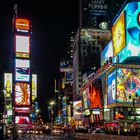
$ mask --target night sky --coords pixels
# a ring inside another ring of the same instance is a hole
[[[31,58],[32,72],[38,74],[38,94],[39,104],[41,108],[43,114],[47,114],[47,104],[54,95],[54,78],[58,78],[59,70],[59,61],[65,54],[71,32],[76,31],[78,23],[78,11],[79,7],[78,4],[78,0],[64,0],[60,1],[46,0],[47,1],[41,0],[38,1],[34,0],[3,0],[0,5],[0,63],[0,72],[12,72],[13,68],[12,69],[13,58],[12,60],[14,50],[13,45],[12,21],[13,15],[14,17],[14,12],[13,7],[16,2],[18,6],[18,17],[29,18],[32,22],[31,51]],[[113,3],[112,7],[115,5]]]
[[[73,30],[77,29],[78,13],[78,0],[54,1],[49,0],[47,1],[42,0],[38,1],[32,0],[4,0],[0,5],[0,62],[0,66],[1,72],[13,72],[12,65],[13,61],[12,59],[14,50],[13,47],[12,21],[14,13],[13,7],[16,2],[18,6],[18,17],[28,18],[32,21],[31,52],[31,64],[33,69],[32,72],[37,73],[38,77],[38,94],[39,104],[41,108],[42,112],[46,114],[47,107],[47,103],[54,95],[54,78],[58,78],[59,68],[59,60],[64,56],[67,47],[70,34]]]

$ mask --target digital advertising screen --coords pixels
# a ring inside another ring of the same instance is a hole
[[[30,108],[28,107],[15,107],[15,112],[20,113],[30,113]]]
[[[12,93],[12,73],[4,73],[4,87],[5,91],[4,89],[6,96],[10,97]],[[8,94],[9,94],[9,95],[8,96]]]
[[[30,121],[28,116],[15,116],[15,123],[18,124],[28,124],[29,122]]]
[[[113,48],[113,53],[115,57],[126,45],[126,41],[125,28],[125,16],[124,12],[123,12],[118,19],[114,24],[112,28],[112,34]]]
[[[82,101],[74,101],[73,104],[73,115],[75,119],[81,119],[82,115]]]
[[[140,69],[132,69],[118,68],[117,71],[117,102],[120,103],[132,103],[132,102],[134,98],[136,103],[140,103]],[[137,93],[137,98],[136,96]]]
[[[18,57],[29,58],[30,48],[30,38],[31,37],[27,36],[16,35],[15,38],[16,42],[15,47],[16,51],[15,49],[16,53],[17,58]]]
[[[107,95],[108,99],[107,97],[108,103],[108,105],[114,103],[116,103],[116,70],[112,71],[112,72],[108,74],[107,80],[108,88],[108,97]]]
[[[116,63],[119,58],[119,63],[121,63],[128,58],[132,58],[135,57],[140,56],[140,26],[139,22],[140,12],[140,2],[131,2],[129,3],[125,6],[124,11],[126,13],[125,16],[126,24],[125,22],[126,30],[126,47],[123,49],[122,50],[114,59],[114,63]]]
[[[85,110],[89,108],[88,101],[88,96],[87,95],[89,91],[89,88],[87,88],[83,91],[82,95],[83,93],[83,110]]]
[[[95,83],[93,84],[94,83],[90,84],[89,88],[88,99],[89,103],[89,107],[90,109],[97,108],[101,108],[102,107],[101,102],[101,94],[99,86],[99,84],[97,81],[95,85]]]
[[[32,101],[34,101],[37,96],[37,74],[32,74]]]
[[[21,83],[16,83],[15,86],[15,105],[20,106],[26,106],[30,105],[30,84],[26,83],[23,83],[19,82]]]
[[[104,49],[101,54],[101,66],[102,66],[106,63],[107,59],[108,61],[110,57],[113,58],[113,47],[112,40],[111,40]]]
[[[15,77],[16,75],[15,80],[18,81],[24,81],[29,82],[30,78],[30,61],[28,60],[16,59],[15,61],[15,65],[16,69],[15,67],[16,72],[15,70]]]
[[[15,28],[18,29],[29,30],[30,28],[30,23],[28,19],[18,18],[16,18],[15,23]]]

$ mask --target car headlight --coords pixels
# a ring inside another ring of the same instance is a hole
[[[18,133],[22,133],[22,130],[18,130]]]
[[[9,131],[8,129],[7,133],[11,133],[10,129]]]

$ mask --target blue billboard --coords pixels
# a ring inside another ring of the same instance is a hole
[[[126,44],[125,44],[126,46],[115,56],[113,61],[115,62],[113,63],[120,63],[124,62],[127,58],[131,58],[130,59],[135,57],[140,56],[140,20],[139,22],[140,18],[140,2],[131,2],[127,4],[122,12],[123,13],[125,14],[125,26],[126,40]]]

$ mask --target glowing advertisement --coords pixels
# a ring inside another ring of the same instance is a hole
[[[15,86],[15,105],[20,106],[26,105],[24,106],[29,105],[30,105],[30,84],[26,83],[16,83]]]
[[[15,80],[18,81],[24,81],[29,82],[30,78],[30,62],[31,61],[27,60],[16,59],[15,62],[15,66],[16,66],[15,70],[16,70],[15,74],[16,74]]]
[[[24,57],[22,58],[26,57],[24,58],[29,58],[29,54],[30,50],[29,48],[30,44],[30,38],[31,37],[27,36],[16,35],[16,57]]]
[[[30,24],[28,19],[16,18],[15,23],[15,28],[18,29],[29,30],[30,28]]]
[[[4,73],[4,86],[6,97],[10,97],[12,93],[12,73]]]
[[[15,107],[15,112],[22,113],[30,113],[30,108],[26,107]]]
[[[125,46],[125,39],[126,41],[125,36],[125,21],[124,16],[125,18],[124,13],[121,14],[121,15],[114,25],[113,24],[112,31],[112,36],[113,46],[114,56],[116,56]]]
[[[37,96],[37,74],[32,74],[32,101],[34,101]]]
[[[73,115],[75,119],[81,119],[82,115],[82,101],[74,101],[73,104]]]
[[[113,71],[109,74],[107,79],[108,85],[108,96],[107,101],[108,99],[108,105],[116,102],[116,70]]]
[[[88,92],[88,88],[86,88],[83,92],[83,110],[88,109],[88,101],[87,96]]]
[[[113,59],[113,45],[111,40],[104,49],[101,54],[101,66],[102,66],[106,63],[107,59],[108,61],[111,56]]]
[[[114,62],[118,62],[117,61],[119,58],[119,63],[121,63],[128,58],[130,58],[136,56],[140,56],[140,28],[139,23],[140,7],[140,2],[131,2],[129,3],[128,3],[124,9],[125,14],[126,28],[126,47],[114,58]]]
[[[91,84],[89,87],[89,91],[88,95],[89,105],[90,109],[97,108],[101,108],[101,101],[100,90],[98,86],[99,86],[99,83],[95,84]]]
[[[29,117],[25,116],[15,116],[15,123],[18,124],[25,124],[29,123],[30,119],[29,121]]]
[[[117,71],[117,102],[122,103],[130,103],[130,102],[132,103],[133,98],[135,98],[135,102],[138,103],[140,103],[140,70],[138,69],[126,69],[118,68]],[[137,93],[137,98],[136,96]]]

